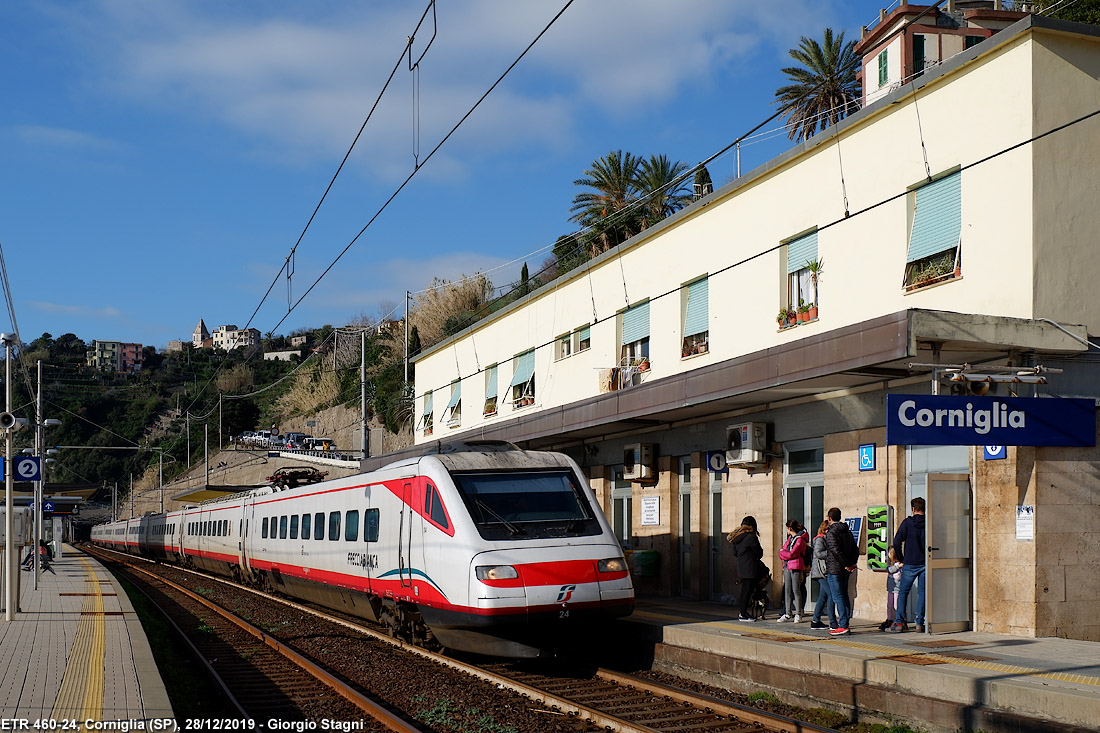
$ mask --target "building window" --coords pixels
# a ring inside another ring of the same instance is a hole
[[[816,275],[820,270],[820,260],[818,256],[818,236],[817,230],[791,240],[785,245],[786,269],[787,274],[785,306],[789,322],[791,313],[795,313],[795,322],[810,320],[811,309],[815,309],[812,317],[816,317],[816,309],[818,305],[818,299]]]
[[[560,360],[569,357],[573,352],[573,343],[571,334],[565,334],[557,338],[555,348],[555,359]]]
[[[982,36],[966,35],[964,42],[964,49],[968,49],[981,42],[986,39]]]
[[[574,333],[575,345],[575,351],[580,352],[588,350],[591,346],[590,325],[585,325],[579,329]]]
[[[683,298],[682,307],[682,331],[684,335],[682,345],[682,358],[709,352],[709,278],[703,278],[691,283],[682,289]]]
[[[650,303],[648,301],[627,309],[621,315],[622,332],[621,341],[621,367],[638,367],[643,364],[648,368],[649,354],[649,317]]]
[[[514,408],[529,406],[534,403],[535,391],[535,379],[534,375],[535,353],[533,349],[514,357],[513,363],[513,377],[509,385],[511,389],[511,401]]]
[[[888,49],[884,49],[877,57],[878,65],[878,87],[881,88],[887,85],[889,79],[888,68]]]
[[[961,172],[957,171],[912,190],[909,197],[912,204],[911,228],[903,284],[908,291],[961,276]]]
[[[630,548],[632,544],[632,484],[624,479],[624,471],[620,468],[614,471],[614,481],[612,489],[612,497],[613,531],[621,546],[625,548]]]
[[[486,372],[485,393],[486,397],[483,410],[483,416],[488,416],[497,415],[497,381],[498,365],[495,364],[487,368]]]
[[[457,380],[451,383],[451,395],[443,414],[442,418],[450,428],[460,425],[461,421],[461,381]]]
[[[925,35],[919,34],[913,34],[913,76],[919,75],[924,71],[926,64],[926,56],[925,47],[926,39]]]
[[[427,391],[424,396],[424,406],[419,424],[417,429],[423,430],[425,436],[433,434],[433,395],[432,391]]]

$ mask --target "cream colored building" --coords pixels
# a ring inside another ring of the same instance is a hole
[[[416,361],[417,450],[437,441],[491,438],[570,453],[583,465],[624,544],[633,551],[655,550],[660,558],[657,575],[637,577],[639,592],[721,601],[737,594],[730,553],[722,538],[748,513],[757,518],[778,598],[783,523],[790,516],[815,529],[828,506],[865,519],[869,506],[892,506],[891,536],[915,496],[928,496],[929,513],[959,555],[957,564],[930,579],[929,620],[935,630],[962,629],[1100,640],[1100,619],[1091,608],[1100,591],[1091,552],[1064,549],[1100,546],[1100,476],[1097,449],[1008,447],[1006,460],[985,461],[980,446],[886,446],[885,394],[932,392],[931,363],[1058,368],[1045,386],[996,385],[993,394],[1097,397],[1097,361],[1084,340],[1100,330],[1100,301],[1091,297],[1100,278],[1100,29],[1029,16],[885,93],[845,121],[696,202],[690,207],[422,354]],[[878,623],[885,617],[886,579],[861,557],[854,598],[855,618]],[[748,442],[727,474],[707,471],[707,454],[725,452],[733,426],[745,425]],[[1034,538],[1019,534],[1015,520],[1018,506],[1034,508]],[[874,444],[875,470],[859,471],[859,445]],[[802,304],[806,320],[780,325],[777,316]],[[936,474],[956,475],[955,483],[930,485]]]

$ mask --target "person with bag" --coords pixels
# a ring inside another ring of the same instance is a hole
[[[801,623],[805,602],[805,580],[808,567],[806,563],[807,548],[809,545],[807,533],[804,526],[794,518],[787,520],[786,527],[787,538],[778,554],[783,563],[784,613],[776,622],[781,623],[788,622]]]
[[[849,635],[851,609],[848,591],[850,575],[855,571],[858,558],[858,547],[848,525],[842,521],[840,509],[835,507],[829,509],[827,514],[829,525],[825,537],[827,550],[826,565],[826,578],[829,588],[829,595],[836,607],[837,627],[829,630],[829,634],[833,636]]]
[[[825,542],[825,535],[829,525],[828,519],[822,521],[817,533],[812,542],[813,558],[811,566],[811,580],[816,580],[818,584],[818,597],[809,628],[815,629],[838,628],[835,606],[831,601],[828,584],[826,580],[826,568],[827,548]],[[827,609],[830,622],[827,626],[822,620],[822,615]]]
[[[754,591],[766,572],[766,568],[762,562],[763,550],[760,543],[756,519],[752,516],[746,516],[739,527],[727,536],[737,561],[736,565],[740,583],[739,604],[740,611],[738,621],[752,622],[756,620],[750,609],[750,604]]]
[[[899,593],[893,626],[886,630],[891,633],[900,633],[908,630],[905,615],[909,595],[914,586],[918,587],[916,600],[915,617],[916,631],[923,634],[925,630],[925,546],[925,500],[921,496],[911,499],[912,515],[903,520],[894,538],[893,548],[901,563],[901,575],[899,583]]]

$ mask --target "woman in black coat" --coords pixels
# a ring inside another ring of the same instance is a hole
[[[729,535],[727,539],[732,545],[737,562],[737,569],[740,580],[739,604],[740,610],[739,621],[755,621],[749,607],[753,592],[762,579],[766,569],[762,562],[763,551],[759,539],[756,519],[751,516],[745,516],[740,527]]]

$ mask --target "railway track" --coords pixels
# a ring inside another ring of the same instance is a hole
[[[157,565],[133,557],[109,552],[114,562],[155,567],[158,575],[178,575],[192,578],[189,583],[208,590],[212,583],[231,590],[232,597],[249,596],[284,609],[308,618],[312,637],[327,636],[346,640],[336,652],[323,659],[325,666],[343,665],[334,677],[347,680],[360,689],[372,689],[374,681],[358,676],[347,659],[368,654],[353,644],[353,640],[369,640],[372,645],[383,645],[394,652],[415,657],[438,669],[444,669],[458,681],[453,683],[473,693],[474,699],[484,699],[485,718],[503,707],[522,708],[522,718],[505,722],[494,715],[495,730],[526,731],[619,731],[623,733],[650,733],[654,731],[697,731],[702,733],[744,731],[796,733],[824,732],[828,729],[607,670],[562,669],[560,674],[522,664],[501,663],[471,664],[412,647],[358,621],[264,594],[203,574],[171,566]],[[456,705],[443,705],[437,700],[428,715],[398,704],[409,716],[428,721],[431,730],[454,730],[455,726],[442,720]],[[305,636],[292,628],[269,628],[265,633],[288,646],[299,647],[299,653],[318,659],[317,648],[300,648]],[[409,661],[376,662],[397,669],[410,669]],[[388,699],[385,691],[374,691],[377,696]],[[472,685],[470,675],[483,684]],[[209,590],[198,597],[208,600]],[[441,689],[446,683],[431,683]]]

